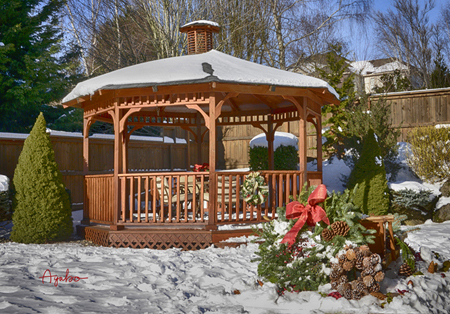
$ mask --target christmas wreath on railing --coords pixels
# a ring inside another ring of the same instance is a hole
[[[269,192],[268,186],[265,185],[265,181],[263,176],[261,176],[259,172],[252,172],[247,175],[241,187],[240,194],[241,197],[247,204],[256,206],[265,202],[267,199]]]

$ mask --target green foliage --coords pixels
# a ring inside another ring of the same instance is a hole
[[[56,0],[49,1],[31,0],[0,0],[0,90],[0,130],[10,132],[29,132],[37,116],[42,105],[49,104],[55,100],[60,100],[65,92],[66,87],[71,84],[74,77],[67,70],[73,65],[65,59],[61,44],[62,38],[61,28],[59,26],[59,14],[64,1]]]
[[[329,278],[323,270],[330,265],[330,259],[350,241],[358,245],[373,243],[374,231],[365,229],[359,222],[363,215],[352,202],[357,188],[351,191],[346,190],[343,194],[333,193],[323,204],[331,223],[337,221],[346,221],[350,228],[349,234],[345,237],[336,235],[331,242],[318,241],[316,236],[327,226],[322,222],[316,225],[314,234],[309,233],[307,223],[299,233],[296,244],[290,248],[286,243],[282,244],[278,243],[298,219],[286,219],[286,208],[277,208],[278,219],[264,224],[260,230],[255,228],[254,232],[260,237],[257,241],[262,241],[256,254],[258,257],[252,261],[258,262],[258,275],[267,280],[278,285],[280,291],[292,291],[317,290],[319,286],[329,282]],[[300,203],[305,204],[314,187],[307,189],[305,184],[297,199]]]
[[[433,126],[416,128],[409,132],[408,137],[408,142],[411,144],[409,153],[407,157],[407,162],[411,169],[423,180],[432,183],[450,178],[450,151],[449,147],[450,137],[450,128],[437,128]]]
[[[294,146],[288,145],[289,146],[280,145],[274,152],[274,170],[297,170],[297,166],[299,161],[298,152]],[[256,146],[249,149],[249,166],[252,171],[269,170],[268,151],[268,147]]]
[[[375,230],[369,230],[362,226],[360,222],[363,218],[363,214],[358,206],[354,204],[354,200],[357,195],[358,185],[357,185],[351,190],[346,189],[342,194],[333,192],[330,197],[327,198],[324,204],[324,208],[326,212],[331,224],[337,221],[345,221],[350,229],[348,234],[346,237],[338,236],[333,237],[332,242],[331,240],[334,249],[332,254],[335,254],[345,246],[345,241],[350,241],[359,246],[369,243],[374,243],[374,236]],[[315,235],[321,234],[324,228],[322,224],[320,226],[316,226]],[[326,228],[330,228],[328,225]]]
[[[323,125],[329,127],[322,135],[327,139],[322,148],[324,153],[330,156],[335,155],[339,158],[343,158],[345,145],[344,140],[347,136],[347,123],[350,119],[350,113],[348,109],[352,106],[356,98],[356,94],[354,86],[354,74],[352,73],[344,78],[344,73],[348,73],[348,65],[345,58],[347,54],[344,54],[340,45],[331,45],[330,51],[327,55],[327,63],[325,68],[315,68],[320,77],[326,81],[336,90],[340,97],[340,105],[331,104],[323,106],[322,111],[322,115],[324,119]]]
[[[413,254],[408,246],[408,245],[398,238],[396,238],[397,244],[400,246],[402,258],[402,261],[407,263],[411,268],[414,272],[415,266],[415,259]]]
[[[450,72],[444,60],[440,50],[439,49],[435,60],[434,61],[434,69],[431,74],[430,78],[430,82],[431,88],[442,88],[450,86]]]
[[[253,171],[268,170],[269,166],[268,161],[268,148],[266,147],[259,146],[249,147],[249,167],[251,171]]]
[[[11,241],[26,243],[45,243],[51,241],[68,239],[72,232],[71,206],[69,197],[62,182],[62,178],[55,161],[54,153],[49,136],[46,132],[46,125],[44,117],[40,114],[29,136],[25,141],[14,175],[13,182],[16,193],[13,199],[13,229],[11,233]]]
[[[384,74],[380,77],[381,85],[375,87],[375,93],[384,93],[395,92],[406,91],[411,90],[411,83],[409,79],[397,69],[392,73]]]
[[[0,222],[3,221],[10,220],[11,218],[12,213],[11,208],[10,191],[8,190],[6,191],[0,191]]]
[[[349,179],[347,187],[351,189],[357,185],[358,183],[359,187],[355,194],[354,203],[360,207],[365,214],[378,215],[383,215],[387,214],[389,207],[389,191],[386,178],[386,174],[380,148],[374,134],[373,130],[369,130],[368,134],[364,140],[364,143],[360,159],[359,159],[351,173]]]
[[[361,155],[365,137],[371,128],[376,135],[383,159],[387,172],[391,174],[391,179],[395,180],[396,175],[400,167],[397,161],[398,149],[397,144],[397,140],[401,133],[400,128],[395,128],[391,127],[391,121],[390,117],[391,111],[391,105],[387,103],[385,98],[379,98],[377,102],[369,102],[369,96],[365,95],[360,98],[360,103],[353,108],[351,119],[348,122],[348,137],[345,141],[346,147],[351,151],[350,155],[345,156],[344,160],[351,166],[355,165]]]
[[[405,189],[401,190],[392,192],[393,199],[392,204],[403,207],[409,209],[415,209],[422,210],[433,201],[430,198],[432,191],[428,190],[422,190],[418,192],[411,189]]]

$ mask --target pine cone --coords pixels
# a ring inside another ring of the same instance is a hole
[[[363,282],[366,287],[368,287],[372,286],[375,281],[374,282],[374,277],[373,277],[369,275],[368,275],[364,277],[363,278]]]
[[[332,239],[335,235],[333,230],[329,229],[328,230],[327,228],[322,231],[322,239],[326,241],[331,241]]]
[[[337,221],[330,225],[336,236],[337,235],[346,236],[348,233],[350,229],[348,225],[345,221]]]
[[[363,260],[363,264],[364,268],[367,268],[372,266],[372,261],[370,257],[365,257]]]
[[[380,282],[384,280],[385,275],[382,271],[378,271],[374,276],[374,280],[378,282]]]
[[[353,249],[349,249],[348,251],[347,249],[346,256],[349,261],[351,261],[355,260],[356,256],[356,254],[354,250]]]
[[[343,270],[342,266],[338,263],[335,263],[331,264],[331,266],[332,270],[338,272],[338,273],[342,273],[343,271]]]
[[[437,263],[436,263],[432,261],[431,261],[428,267],[428,272],[431,273],[435,273],[437,270]]]
[[[351,261],[348,261],[344,262],[342,266],[345,271],[350,271],[354,266],[354,265]]]
[[[362,270],[364,268],[363,263],[364,256],[363,256],[361,252],[358,252],[356,256],[356,259],[355,266],[358,270]]]
[[[344,289],[344,294],[342,294],[346,299],[351,300],[353,298],[353,294],[351,289],[346,289],[345,291]]]
[[[368,288],[368,289],[370,293],[374,292],[378,292],[380,291],[380,287],[379,283],[375,282],[372,286]]]
[[[336,281],[341,275],[340,273],[335,271],[331,271],[330,274],[330,280],[332,281]]]
[[[379,299],[380,300],[384,300],[386,299],[386,295],[382,294],[384,293],[378,292],[371,292],[370,294],[375,297]]]
[[[362,281],[358,280],[353,280],[351,284],[352,284],[352,288],[353,290],[359,292],[357,293],[363,294],[363,290],[367,289],[366,288],[366,287]]]
[[[362,296],[362,292],[360,292],[356,290],[352,290],[352,298],[355,300],[360,300]]]
[[[351,285],[349,283],[346,283],[339,285],[337,289],[338,293],[339,292],[343,297],[345,293],[345,291],[350,290],[351,292]]]
[[[370,256],[372,254],[368,246],[366,245],[362,245],[364,246],[360,246],[360,251],[364,257]]]
[[[340,281],[331,281],[331,288],[334,290],[336,290],[340,283],[338,282]]]
[[[367,267],[366,269],[365,267],[361,273],[361,277],[365,277],[365,276],[369,275],[373,276],[375,273],[374,269],[371,267]]]
[[[347,275],[343,275],[338,279],[339,283],[340,284],[344,284],[348,283],[348,279]]]
[[[413,272],[411,268],[407,263],[403,263],[400,267],[398,275],[407,277],[411,275],[412,275]]]
[[[375,265],[379,263],[381,263],[381,257],[379,256],[380,255],[375,253],[371,255],[370,258],[373,265]]]

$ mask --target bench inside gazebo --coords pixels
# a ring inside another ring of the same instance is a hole
[[[83,149],[85,184],[85,192],[82,225],[77,229],[86,239],[105,246],[161,249],[175,247],[186,249],[201,249],[234,236],[249,235],[253,224],[276,218],[276,208],[290,202],[289,196],[298,194],[304,184],[317,185],[322,182],[321,121],[321,105],[338,103],[336,92],[324,81],[299,74],[276,69],[246,61],[212,50],[212,33],[219,30],[218,25],[207,21],[197,21],[183,26],[180,30],[188,33],[188,55],[153,61],[121,69],[80,83],[63,100],[63,105],[78,107],[84,110],[84,134]],[[250,125],[264,131],[268,142],[269,169],[274,169],[273,146],[275,132],[283,123],[297,121],[299,128],[299,170],[270,170],[260,172],[269,188],[269,196],[266,202],[257,206],[249,205],[240,198],[240,188],[249,172],[237,171],[221,171],[217,170],[217,126]],[[189,131],[199,148],[207,136],[209,140],[209,172],[169,172],[129,173],[127,159],[127,147],[132,132],[145,126],[177,126]],[[89,169],[89,128],[96,121],[111,123],[114,127],[114,174],[90,174]],[[307,171],[307,121],[315,126],[317,137],[317,171]]]

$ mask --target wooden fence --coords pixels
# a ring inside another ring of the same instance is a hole
[[[392,126],[401,128],[401,134],[398,141],[406,141],[408,132],[414,128],[421,126],[435,125],[440,124],[450,124],[450,88],[443,88],[441,89],[420,90],[414,91],[393,93],[389,93],[385,95],[373,95],[371,98],[371,104],[375,103],[380,97],[385,97],[387,102],[391,104],[391,120]]]
[[[165,143],[156,141],[144,140],[133,137],[129,144],[129,152],[128,156],[130,172],[145,172],[156,170],[188,169],[190,164],[198,163],[196,142],[189,141],[182,143]],[[74,208],[81,208],[83,201],[83,165],[82,138],[81,134],[51,131],[50,138],[54,148],[56,161],[63,176],[63,180],[66,186],[71,192],[72,204]],[[24,142],[28,134],[0,133],[0,173],[12,179]],[[90,151],[89,159],[91,173],[113,173],[113,147],[114,143],[113,136],[90,137]],[[202,146],[202,160],[206,162],[208,154],[208,144]],[[177,136],[184,135],[184,131],[178,129]]]

